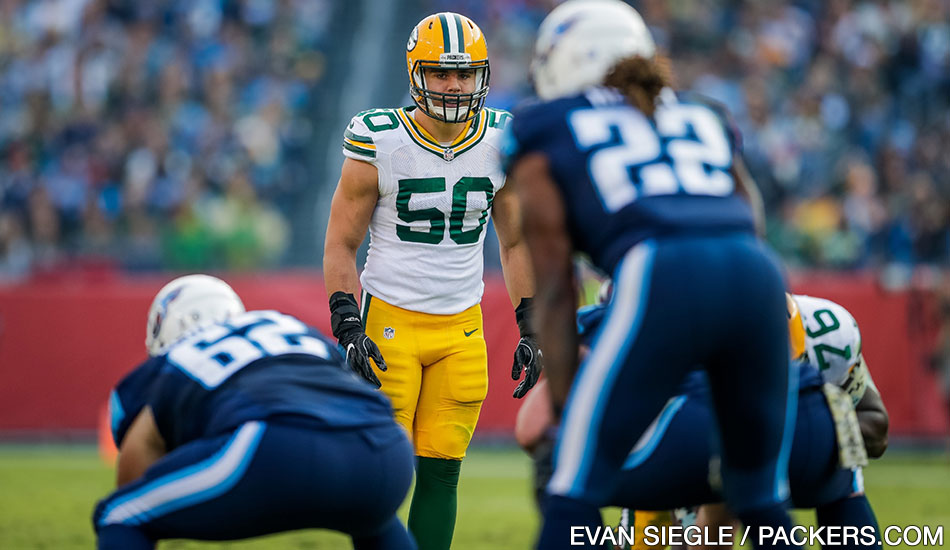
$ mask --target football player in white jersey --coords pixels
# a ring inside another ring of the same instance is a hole
[[[541,357],[525,319],[533,289],[529,259],[521,237],[517,197],[504,187],[505,177],[497,163],[499,140],[511,114],[484,106],[490,78],[486,40],[477,25],[465,16],[445,11],[425,18],[412,31],[406,48],[412,107],[370,110],[355,115],[344,133],[342,174],[332,202],[324,256],[324,275],[330,302],[332,328],[355,370],[390,396],[397,419],[412,436],[417,458],[417,479],[408,523],[422,550],[448,550],[454,530],[458,473],[487,391],[487,356],[480,302],[483,291],[483,246],[488,215],[492,216],[499,241],[504,275],[521,334],[512,371],[513,380],[525,376],[514,392],[520,398],[538,381]],[[356,252],[369,228],[370,247],[363,273],[357,278]],[[362,286],[360,308],[355,297]]]
[[[792,295],[801,313],[805,333],[806,355],[809,362],[818,368],[825,382],[839,386],[851,396],[858,418],[867,453],[872,458],[879,458],[886,451],[889,418],[881,397],[869,371],[862,352],[862,339],[856,320],[844,307],[830,300],[803,295]]]
[[[849,395],[854,406],[865,449],[869,458],[879,458],[885,452],[888,442],[889,417],[878,389],[872,378],[862,352],[862,339],[856,319],[842,306],[829,300],[805,295],[792,295],[800,313],[804,332],[804,356],[809,363],[818,368],[825,383],[837,386]],[[701,505],[695,518],[695,523],[701,527],[707,527],[715,531],[717,526],[730,525],[735,521],[724,504]],[[678,514],[687,517],[687,512]]]

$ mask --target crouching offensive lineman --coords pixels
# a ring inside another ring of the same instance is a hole
[[[356,549],[415,549],[415,544],[395,514],[412,480],[412,446],[394,420],[388,399],[350,372],[334,343],[293,317],[273,311],[246,311],[240,299],[225,282],[205,275],[192,275],[173,280],[158,293],[149,312],[146,346],[151,357],[119,382],[110,399],[113,436],[119,451],[117,467],[118,489],[98,504],[93,517],[99,549],[151,549],[159,539],[232,540],[303,528],[330,528],[350,535]]]

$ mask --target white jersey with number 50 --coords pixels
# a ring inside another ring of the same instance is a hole
[[[448,145],[439,144],[412,119],[414,107],[397,109],[374,109],[354,116],[344,134],[343,152],[346,157],[374,164],[378,171],[379,199],[370,223],[370,244],[366,265],[359,280],[364,290],[390,304],[409,310],[435,314],[456,314],[480,302],[483,292],[483,245],[494,194],[504,186],[504,176],[498,164],[498,144],[504,127],[512,117],[508,112],[485,108],[468,125],[456,141]]]
[[[856,320],[846,309],[838,304],[826,299],[802,295],[793,295],[794,299],[799,307],[806,335],[805,344],[807,357],[810,363],[818,368],[825,382],[839,386],[851,395],[854,404],[860,400],[869,384],[873,384],[862,357],[862,343],[861,336]]]

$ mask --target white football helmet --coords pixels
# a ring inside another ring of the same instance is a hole
[[[201,274],[194,274],[177,278],[167,284],[158,292],[151,305],[148,315],[146,345],[149,355],[154,357],[165,353],[172,344],[190,332],[205,325],[223,321],[245,312],[245,308],[239,297],[229,285],[218,278]]]
[[[530,71],[535,90],[541,99],[550,100],[576,94],[589,87],[601,84],[611,67],[622,59],[634,56],[652,58],[656,50],[654,41],[640,14],[633,8],[619,0],[569,0],[556,8],[545,18],[539,29]]]

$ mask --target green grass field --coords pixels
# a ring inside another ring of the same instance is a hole
[[[0,445],[0,550],[42,549],[59,550],[93,548],[95,544],[90,519],[94,503],[113,487],[113,472],[101,462],[92,446],[34,446]],[[514,448],[475,447],[463,465],[460,489],[459,518],[453,547],[460,550],[529,549],[538,525],[530,488],[530,462]],[[890,453],[866,470],[867,491],[881,524],[945,526],[944,531],[950,530],[950,457],[944,454]],[[204,543],[170,541],[159,545],[163,549],[338,549],[350,547],[345,537],[331,533],[314,531],[292,533],[233,543]],[[800,522],[813,522],[813,514],[804,513],[797,516]]]

